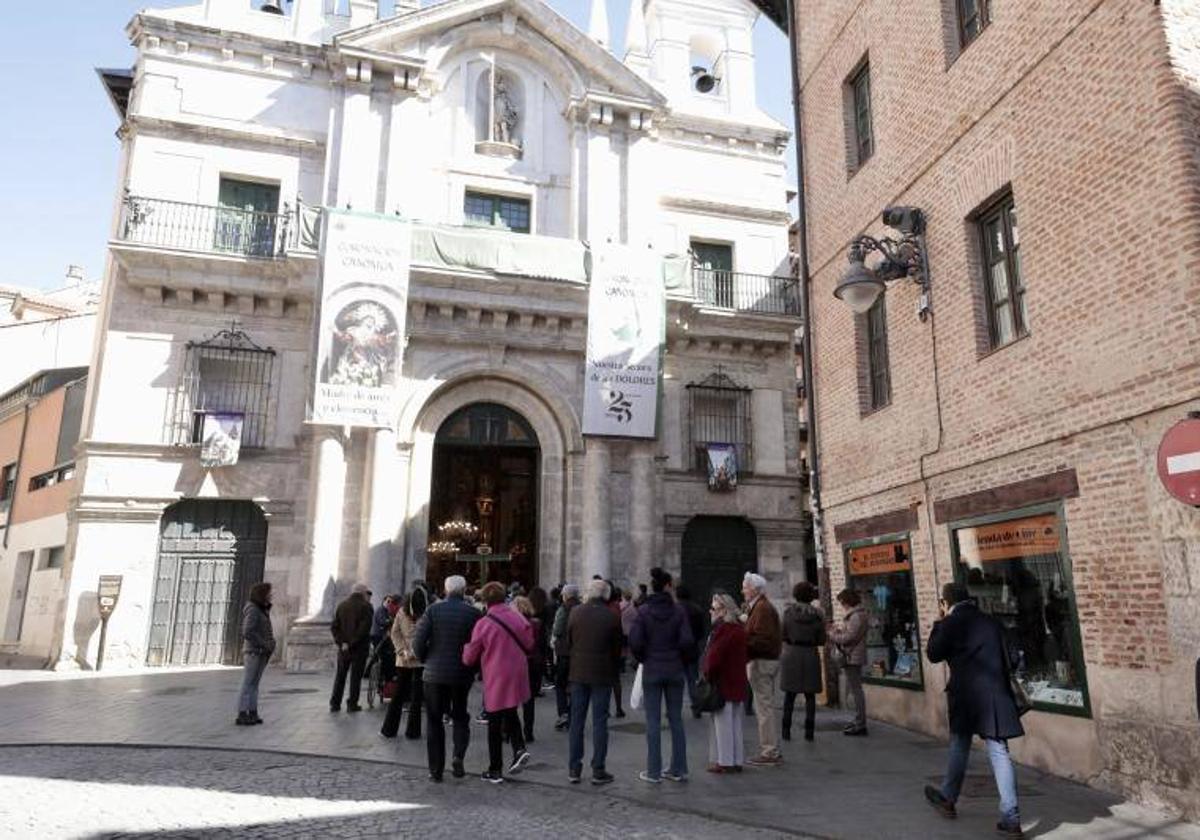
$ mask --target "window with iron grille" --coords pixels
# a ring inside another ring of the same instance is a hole
[[[866,314],[867,363],[869,383],[870,409],[874,410],[886,406],[890,401],[890,376],[887,338],[885,296],[881,294]]]
[[[260,347],[235,326],[203,341],[187,343],[182,376],[176,397],[172,441],[177,444],[198,444],[202,442],[205,415],[217,413],[238,413],[244,416],[241,441],[242,449],[266,447],[268,436],[268,417],[276,351]]]
[[[863,166],[873,154],[874,149],[870,83],[870,63],[865,57],[862,62],[847,81],[847,104],[850,110],[848,124],[850,134],[849,155],[852,159],[848,161],[850,170],[854,171]]]
[[[1021,269],[1017,216],[1011,191],[1006,193],[978,214],[977,222],[981,239],[981,259],[984,275],[983,279],[988,312],[989,331],[992,349],[1002,346],[1028,334],[1028,323],[1024,285]]]
[[[467,225],[492,227],[513,232],[530,233],[530,199],[469,191],[464,195],[464,217]]]
[[[738,472],[744,473],[752,472],[751,389],[739,386],[719,369],[700,382],[688,384],[690,434],[695,468],[707,472],[707,445],[712,444],[729,444],[735,446]]]
[[[966,48],[983,30],[990,22],[990,0],[956,0],[960,50]]]

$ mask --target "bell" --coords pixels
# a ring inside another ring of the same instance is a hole
[[[712,75],[706,68],[699,66],[694,66],[691,72],[693,88],[699,93],[706,94],[712,92],[718,84],[719,79]]]
[[[276,2],[269,0],[260,7],[260,11],[270,14],[280,15],[284,14],[282,7]]]

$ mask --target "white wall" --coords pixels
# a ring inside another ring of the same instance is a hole
[[[7,548],[0,551],[0,629],[7,626],[9,612],[21,606],[11,601],[15,573],[19,555],[26,551],[34,550],[34,558],[25,603],[24,617],[21,626],[20,643],[17,653],[30,656],[49,656],[57,609],[63,591],[62,568],[44,568],[46,548],[66,545],[67,523],[66,514],[58,514],[12,526],[9,531]]]
[[[42,370],[65,367],[89,366],[96,323],[95,314],[77,316],[24,323],[20,322],[0,326],[0,393],[6,392],[30,376]]]

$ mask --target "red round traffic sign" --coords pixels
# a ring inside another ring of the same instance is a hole
[[[1167,431],[1158,447],[1157,462],[1158,474],[1166,490],[1177,499],[1191,505],[1200,506],[1200,418],[1192,417],[1178,422]]]

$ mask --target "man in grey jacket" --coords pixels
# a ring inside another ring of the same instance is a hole
[[[481,617],[480,613],[465,600],[466,579],[455,574],[445,579],[446,598],[430,606],[417,624],[413,644],[413,652],[424,664],[423,682],[427,721],[427,754],[430,780],[442,782],[445,762],[445,715],[449,715],[453,725],[452,775],[457,779],[465,775],[463,762],[470,738],[470,719],[467,704],[475,674],[474,669],[464,665],[462,660],[463,648],[470,641],[475,624]]]
[[[244,674],[242,686],[239,696],[239,711],[236,725],[252,725],[264,723],[258,712],[258,685],[275,648],[275,640],[269,614],[271,607],[271,583],[261,582],[251,586],[248,600],[243,608],[242,623]]]

